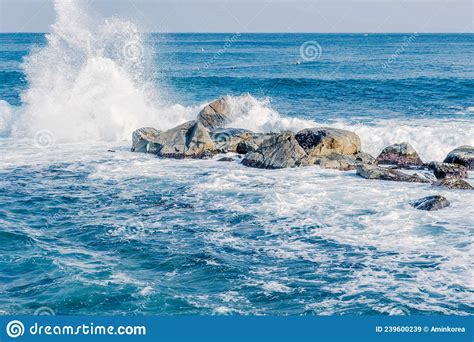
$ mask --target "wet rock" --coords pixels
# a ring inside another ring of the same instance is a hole
[[[295,136],[295,138],[300,145],[310,157],[315,157],[333,154],[353,155],[361,151],[361,142],[359,137],[354,133],[346,130],[324,127],[312,128],[299,131]]]
[[[432,170],[437,179],[452,178],[467,178],[467,169],[465,166],[458,164],[431,162],[428,166],[429,169]]]
[[[386,168],[374,165],[363,165],[357,165],[357,174],[362,177],[368,179],[386,180],[393,181],[406,182],[410,182],[429,183],[430,181],[423,177],[419,175],[415,174],[410,175],[395,169]]]
[[[434,186],[438,186],[445,187],[450,189],[469,190],[473,190],[474,188],[466,181],[462,179],[448,178],[444,178],[433,183],[432,185]]]
[[[240,143],[249,142],[253,142],[255,134],[249,130],[232,128],[225,129],[217,129],[211,132],[210,135],[214,143],[216,149],[223,153],[230,152],[237,152],[238,146]]]
[[[134,143],[131,150],[145,152],[154,153],[162,157],[175,158],[203,158],[211,156],[217,152],[207,129],[201,123],[194,121],[190,121],[171,129],[163,132],[147,128],[138,130],[134,132]]]
[[[216,160],[219,162],[230,162],[234,161],[234,159],[230,157],[223,157],[219,159]]]
[[[395,144],[385,147],[377,158],[377,163],[380,165],[395,165],[401,167],[420,166],[424,164],[415,149],[407,142],[403,142],[399,144]]]
[[[239,142],[236,147],[236,152],[240,154],[245,154],[251,152],[255,152],[263,141],[277,134],[273,133],[261,134],[258,134],[254,133],[252,139]]]
[[[131,152],[147,152],[152,153],[157,152],[150,149],[150,144],[158,141],[161,132],[153,128],[149,127],[145,127],[137,130],[133,132],[132,137],[132,145]]]
[[[447,157],[445,158],[444,163],[454,163],[462,165],[466,167],[470,170],[474,170],[474,146],[464,145],[457,148],[448,153]]]
[[[450,202],[444,197],[442,196],[436,195],[434,196],[430,196],[419,199],[412,202],[411,205],[416,209],[421,210],[432,211],[441,209],[449,206]]]
[[[230,123],[231,108],[228,97],[223,97],[211,103],[204,107],[198,115],[197,120],[206,128],[211,131],[216,129],[225,127],[226,124]]]
[[[283,133],[275,135],[263,141],[255,152],[248,152],[242,162],[243,165],[250,167],[269,169],[276,169],[300,166],[307,157],[305,152],[295,139],[294,133],[290,132],[283,132]]]
[[[310,159],[309,164],[314,165],[318,165],[324,169],[334,169],[343,171],[354,170],[356,169],[358,165],[369,164],[375,164],[375,158],[370,155],[366,153],[361,152],[354,155],[350,155],[332,154],[322,157]]]

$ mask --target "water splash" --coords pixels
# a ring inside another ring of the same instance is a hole
[[[19,121],[14,124],[14,133],[32,135],[39,130],[46,129],[52,131],[58,140],[113,140],[128,139],[132,130],[140,126],[158,121],[157,108],[159,104],[157,96],[150,82],[144,76],[147,63],[152,56],[152,50],[146,45],[145,38],[133,23],[117,19],[98,19],[91,15],[79,1],[62,1],[56,0],[54,4],[57,15],[56,21],[51,27],[51,33],[46,35],[47,45],[36,49],[24,60],[23,67],[30,86],[21,96],[23,104]]]

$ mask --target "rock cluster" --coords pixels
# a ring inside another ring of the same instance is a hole
[[[474,146],[462,146],[455,149],[448,154],[443,163],[435,162],[424,164],[417,152],[408,142],[402,142],[388,146],[375,158],[362,151],[361,140],[357,134],[346,130],[327,127],[308,128],[295,133],[290,131],[267,133],[255,133],[249,130],[226,127],[232,122],[232,105],[229,97],[223,97],[204,107],[198,115],[196,120],[187,122],[166,131],[160,131],[149,127],[141,128],[132,133],[132,151],[151,153],[167,158],[208,158],[217,154],[230,152],[244,155],[241,163],[245,166],[266,169],[275,169],[301,167],[315,165],[325,169],[348,170],[356,170],[356,174],[366,179],[404,182],[431,183],[435,186],[461,190],[473,190],[472,186],[461,178],[467,178],[469,170],[474,170]],[[442,207],[446,202],[438,198],[429,200],[433,208]],[[233,161],[238,159],[224,157],[218,161]],[[404,169],[412,169],[411,173]]]

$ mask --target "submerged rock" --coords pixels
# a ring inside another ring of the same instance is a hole
[[[262,142],[255,152],[248,152],[242,162],[244,166],[268,169],[276,169],[300,166],[307,157],[305,152],[295,139],[294,133],[290,132],[283,132],[283,133],[270,137]]]
[[[332,154],[314,159],[310,160],[309,164],[314,165],[318,165],[324,169],[334,169],[343,171],[354,170],[356,169],[358,165],[369,164],[375,164],[375,158],[370,155],[366,153],[361,152],[354,155],[350,155]]]
[[[442,196],[436,195],[434,196],[430,196],[419,199],[412,202],[411,205],[416,209],[421,210],[432,211],[441,209],[449,206],[450,202],[444,197]]]
[[[453,163],[462,165],[466,167],[470,170],[474,170],[474,146],[464,145],[459,147],[449,152],[443,163]]]
[[[373,165],[357,165],[357,174],[362,177],[368,179],[373,179],[394,181],[405,182],[410,182],[429,183],[429,180],[416,174],[410,175],[394,169],[391,169]]]
[[[466,181],[462,179],[449,178],[445,178],[435,182],[431,185],[435,186],[439,186],[444,187],[451,189],[468,190],[473,190],[474,188]]]
[[[379,165],[396,165],[400,167],[419,166],[423,165],[422,161],[415,149],[407,142],[403,142],[399,144],[395,144],[385,147],[380,154],[376,159]]]
[[[209,130],[214,130],[218,128],[223,128],[226,124],[230,123],[231,108],[228,97],[224,97],[216,100],[204,107],[198,115],[197,120]]]
[[[219,159],[216,160],[219,162],[233,162],[234,160],[233,158],[229,157],[223,157]]]
[[[308,156],[313,157],[324,156],[332,154],[352,155],[361,151],[361,142],[359,136],[352,132],[340,129],[324,127],[314,128],[301,130],[295,135],[295,139],[308,155]]]
[[[467,169],[465,166],[458,164],[431,162],[428,166],[429,169],[432,170],[437,179],[452,178],[467,178]]]
[[[131,152],[143,152],[148,153],[146,152],[153,153],[157,151],[152,151],[150,147],[150,143],[153,143],[158,141],[161,132],[153,128],[149,127],[145,127],[137,130],[133,132],[132,137],[132,145]]]

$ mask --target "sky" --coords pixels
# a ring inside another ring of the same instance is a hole
[[[133,20],[143,31],[156,32],[335,32],[473,32],[474,0],[219,0],[81,0],[87,3],[91,11],[101,16],[108,17],[115,16]],[[52,0],[0,0],[0,32],[47,32],[55,17]]]

